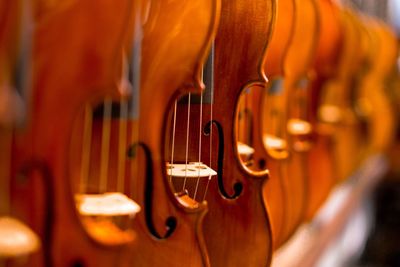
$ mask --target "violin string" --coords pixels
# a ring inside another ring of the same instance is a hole
[[[139,175],[139,163],[138,156],[134,156],[133,159],[132,163],[130,165],[130,176],[129,180],[130,194],[132,199],[137,199],[138,195],[138,178],[134,179]],[[134,123],[129,125],[131,127],[127,127],[127,131],[129,132],[130,130],[130,136],[131,140],[130,144],[134,144],[138,142],[139,128],[138,123]],[[136,153],[136,151],[131,151],[132,154]],[[128,108],[128,113],[129,111],[129,106]]]
[[[121,94],[128,89],[123,87],[129,84],[129,70],[127,56],[124,50],[122,56],[122,73],[119,87],[121,92],[120,103],[119,126],[118,149],[117,188],[117,192],[125,192],[125,175],[126,161],[125,157],[126,153],[125,153],[127,145],[128,139],[127,141],[128,131],[127,125],[128,115],[128,102],[126,98]]]
[[[280,101],[279,104],[279,109],[283,111],[281,112],[279,112],[279,121],[278,119],[280,133],[279,137],[283,139],[286,139],[287,137],[287,126],[288,116],[286,111],[285,113],[285,109],[287,109],[289,103],[288,100],[289,99],[288,90],[284,90],[280,96],[281,103]]]
[[[238,122],[236,127],[235,128],[236,133],[237,131],[238,140],[241,141],[242,139],[242,134],[240,130],[241,129],[240,125],[242,124],[242,112],[241,114],[243,103],[243,99],[240,99],[238,105]]]
[[[213,104],[214,106],[213,102],[210,106],[210,125],[209,144],[209,165],[211,169],[212,167],[212,162],[213,146],[212,142],[213,138],[213,126],[212,128],[213,122]],[[209,185],[212,177],[213,176],[209,175],[206,185],[202,201],[205,201],[206,196],[208,191]]]
[[[208,149],[209,153],[209,165],[208,165],[212,170],[212,164],[213,144],[212,139],[213,141],[213,120],[214,100],[214,93],[212,89],[213,89],[214,83],[213,71],[214,61],[214,44],[211,45],[210,60],[211,64],[207,67],[211,68],[211,72],[209,85],[211,90],[210,99],[210,104],[211,102],[210,109],[210,136],[209,134],[210,141],[210,145]],[[204,192],[202,201],[204,201],[206,198],[211,179],[212,178],[211,173],[208,177],[206,185]]]
[[[132,199],[136,199],[139,195],[139,179],[137,178],[140,174],[139,170],[140,170],[139,164],[140,165],[139,157],[135,156],[131,165],[131,166],[130,174],[132,175],[129,180],[130,184],[130,188]],[[132,142],[129,144],[134,144],[138,142],[139,136],[139,123],[133,123],[135,124],[130,124],[128,131],[130,130],[131,132],[130,136],[131,134]],[[138,153],[136,147],[134,152],[133,150],[132,153]]]
[[[173,129],[172,138],[171,159],[171,163],[170,168],[171,166],[170,172],[170,174],[169,179],[171,184],[172,180],[172,179],[174,159],[175,141],[176,127],[176,123],[177,105],[177,101],[176,99],[174,104],[173,121]]]
[[[100,173],[99,188],[100,192],[105,192],[107,188],[108,178],[107,180],[108,172],[109,154],[111,129],[112,101],[110,97],[106,97],[104,101],[103,123],[102,128],[101,152],[100,169]]]
[[[289,112],[289,116],[296,118],[302,119],[302,111],[301,94],[300,89],[301,88],[297,87],[295,89],[293,100],[289,100],[289,102],[293,103],[294,111],[295,112]],[[291,106],[289,106],[289,109],[291,109]]]
[[[299,97],[298,104],[299,112],[298,110],[299,116],[299,118],[303,120],[306,120],[306,106],[304,100],[305,100],[302,94],[304,94],[304,92],[300,92],[301,95]],[[307,90],[305,89],[299,89],[302,90]]]
[[[280,107],[280,102],[279,104],[280,98],[280,96],[275,96],[273,100],[273,107],[272,116],[274,117],[273,124],[270,124],[276,126],[272,129],[275,129],[275,133],[276,137],[281,137],[281,125],[282,123],[280,122],[281,118],[281,114],[279,109]]]
[[[187,169],[188,164],[189,140],[190,120],[191,106],[191,93],[189,93],[188,96],[188,103],[187,116],[187,120],[186,139],[186,143],[185,150],[186,148],[185,155],[185,176],[184,180],[183,187],[182,191],[185,191],[186,187],[187,177],[187,173],[188,167]]]
[[[282,103],[278,103],[277,121],[277,135],[279,138],[283,138],[284,137],[285,129],[285,118],[283,112],[282,113],[279,109],[283,106]]]
[[[130,99],[130,106],[128,106],[129,118],[137,121],[138,122],[140,121],[140,83],[141,63],[143,33],[142,16],[141,12],[139,12],[139,16],[135,16],[134,28],[134,32],[131,50],[131,54],[128,66],[128,79],[131,83],[132,89],[132,95]],[[139,179],[135,178],[139,175],[139,158],[137,155],[133,160],[130,171],[131,176],[129,180],[130,184],[130,192],[133,199],[137,199],[139,192]],[[139,139],[139,135],[140,123],[131,123],[129,125],[128,132],[130,129],[132,141],[130,144],[137,144]],[[133,5],[133,0],[129,2]],[[134,154],[135,150],[130,152]]]
[[[201,162],[202,141],[202,127],[203,109],[203,93],[201,93],[200,98],[200,108],[199,127],[199,139],[198,158],[198,175],[193,199],[196,200],[196,198],[198,190],[200,180]]]
[[[302,105],[303,117],[307,122],[308,120],[308,109],[309,107],[308,96],[310,92],[310,86],[308,83],[307,86],[305,89],[305,91],[301,98],[302,102],[301,101]]]
[[[247,97],[248,97],[246,92],[244,92],[244,99],[242,100],[241,101],[242,115],[240,120],[241,122],[239,126],[238,133],[239,131],[239,140],[241,140],[244,142],[242,143],[247,143],[246,137],[247,139],[246,132],[246,126],[247,122],[246,117]],[[241,126],[243,127],[240,127]]]
[[[125,158],[125,152],[127,144],[127,122],[128,106],[127,101],[122,98],[121,96],[120,107],[119,129],[118,148],[118,160],[117,191],[120,192],[124,192],[125,190],[125,167],[126,163]]]
[[[86,187],[88,184],[90,165],[91,144],[92,130],[92,124],[93,122],[91,106],[90,105],[86,105],[85,107],[83,136],[82,145],[81,159],[80,182],[80,188],[79,192],[83,194],[86,190]]]
[[[250,125],[250,119],[249,115],[248,117],[250,104],[249,105],[250,99],[250,90],[246,92],[245,102],[244,113],[244,135],[243,140],[245,140],[247,144],[251,145],[250,140],[250,130],[251,132]]]
[[[297,83],[294,88],[294,93],[292,99],[289,99],[289,107],[288,105],[289,114],[290,118],[295,118],[302,119],[302,114],[303,116],[302,109],[302,98],[301,85],[300,85]]]

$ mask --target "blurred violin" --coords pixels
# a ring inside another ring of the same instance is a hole
[[[361,65],[362,58],[359,47],[360,33],[357,29],[357,24],[349,11],[342,8],[339,16],[341,24],[343,39],[341,51],[338,56],[337,71],[335,75],[323,83],[321,87],[317,113],[320,129],[327,133],[332,135],[334,144],[333,149],[334,160],[336,164],[338,178],[341,182],[354,171],[359,162],[362,144],[361,126],[356,114],[354,107],[354,101],[353,97],[357,74]]]
[[[277,248],[289,238],[296,228],[302,221],[306,203],[307,189],[307,152],[309,148],[307,138],[311,130],[311,126],[306,115],[307,109],[306,103],[307,93],[308,74],[318,35],[318,15],[314,1],[299,2],[294,1],[293,17],[294,16],[292,35],[289,40],[287,50],[281,60],[281,69],[270,69],[270,80],[266,91],[263,95],[261,104],[262,110],[261,125],[264,148],[268,156],[266,163],[271,175],[271,180],[276,179],[281,181],[284,202],[277,202],[277,192],[273,192],[273,187],[265,186],[264,195],[270,208],[276,210],[281,209],[283,213],[272,226],[276,228],[275,247]],[[268,60],[265,68],[268,74]]]
[[[393,143],[395,130],[395,116],[389,93],[390,92],[388,81],[391,74],[396,67],[396,58],[398,47],[395,35],[392,30],[379,21],[372,19],[364,18],[361,22],[360,28],[366,47],[364,55],[366,67],[360,78],[360,81],[356,89],[356,109],[361,119],[365,121],[366,127],[364,135],[366,144],[363,154],[364,158],[374,154],[386,152],[391,144]]]
[[[147,266],[210,266],[210,262],[203,236],[203,219],[207,211],[207,206],[204,201],[194,202],[183,192],[174,193],[171,183],[171,172],[178,171],[185,167],[174,165],[175,159],[183,155],[177,151],[173,153],[177,157],[168,160],[170,153],[165,153],[168,143],[165,138],[165,133],[169,132],[169,120],[171,112],[175,109],[178,101],[184,94],[199,94],[205,89],[201,77],[202,68],[219,20],[220,2],[216,0],[196,0],[172,1],[152,0],[146,13],[147,18],[143,28],[141,59],[139,125],[139,142],[131,144],[134,154],[139,160],[139,173],[135,193],[137,201],[143,208],[143,212],[138,215],[138,219],[135,224],[137,230],[137,240],[140,245],[132,252],[133,258],[130,265]]]
[[[135,105],[129,85],[133,83],[133,78],[129,77],[127,69],[130,62],[132,42],[137,40],[134,30],[140,11],[140,2],[128,0],[117,4],[106,1],[86,2],[74,1],[52,6],[48,9],[36,9],[35,20],[33,54],[32,103],[30,111],[32,120],[28,122],[25,131],[16,141],[19,153],[33,176],[37,170],[46,170],[54,187],[54,198],[51,202],[54,217],[52,221],[52,238],[46,243],[51,253],[48,258],[52,260],[55,266],[119,266],[130,257],[129,251],[133,244],[135,234],[131,227],[132,219],[139,208],[131,197],[130,192],[121,180],[132,180],[128,170],[115,163],[120,154],[128,161],[126,154],[129,146],[113,136],[115,125],[123,125],[128,118],[120,116],[116,119],[116,110],[131,100],[130,107]],[[123,131],[129,131],[120,126],[119,134],[123,136]],[[118,150],[114,149],[115,139],[119,142]]]
[[[0,8],[0,135],[0,148],[2,152],[0,158],[0,194],[1,198],[0,205],[0,266],[52,266],[48,253],[47,244],[50,240],[51,228],[51,203],[52,199],[51,188],[46,171],[42,172],[42,176],[37,176],[32,179],[26,179],[29,172],[19,160],[19,155],[14,145],[15,139],[24,128],[26,121],[31,118],[26,112],[29,94],[27,88],[30,68],[31,28],[32,24],[30,3],[25,1],[0,1]],[[33,203],[42,212],[33,213],[26,207]],[[44,189],[44,193],[32,185],[41,184]],[[36,199],[43,197],[47,200],[44,204]],[[17,168],[18,172],[13,171]]]
[[[285,221],[285,208],[286,198],[284,190],[284,183],[283,179],[279,173],[280,163],[269,154],[264,147],[263,132],[264,119],[262,110],[263,99],[267,90],[265,85],[263,86],[255,86],[242,91],[239,101],[237,115],[236,119],[237,123],[237,129],[238,151],[240,155],[241,162],[251,170],[258,171],[268,168],[270,175],[267,181],[263,186],[263,197],[271,222],[273,241],[274,247],[281,234]],[[292,36],[294,20],[294,0],[280,0],[276,2],[274,13],[274,26],[272,29],[271,38],[268,44],[263,62],[263,72],[272,80],[283,75],[283,64],[287,49]]]
[[[310,141],[311,146],[308,155],[308,196],[307,207],[305,213],[306,218],[311,219],[317,210],[324,201],[332,188],[338,179],[335,167],[336,167],[333,155],[333,139],[330,132],[325,130],[318,124],[317,109],[322,86],[327,80],[337,75],[338,61],[342,40],[340,13],[339,7],[332,1],[328,0],[319,0],[317,2],[320,15],[320,31],[313,68],[314,75],[310,78],[307,100],[307,115],[312,127],[312,131]]]

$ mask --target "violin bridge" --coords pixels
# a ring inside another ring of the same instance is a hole
[[[253,165],[254,163],[252,159],[253,154],[255,153],[255,149],[252,147],[246,144],[241,142],[237,142],[237,147],[238,153],[242,161],[245,165],[249,167]]]
[[[254,154],[255,150],[254,148],[248,145],[241,142],[237,142],[237,147],[239,155],[243,156],[250,157]]]
[[[304,120],[293,118],[288,121],[287,128],[290,134],[295,135],[308,135],[312,133],[312,124]]]
[[[283,159],[288,157],[288,146],[286,140],[277,136],[268,134],[263,135],[263,141],[268,153],[275,158],[279,159]]]
[[[218,173],[205,164],[201,162],[191,162],[187,164],[175,164],[167,163],[167,175],[172,177],[181,178],[198,178],[207,177],[212,178],[210,177],[214,176]]]
[[[106,192],[108,193],[90,194],[76,194],[75,197],[77,204],[78,210],[81,215],[90,216],[129,216],[134,217],[140,210],[140,206],[134,201],[128,197],[124,194],[119,192]]]

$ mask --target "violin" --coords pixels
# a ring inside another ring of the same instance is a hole
[[[252,165],[248,167],[257,169],[268,168],[270,175],[268,180],[263,186],[263,197],[270,219],[271,224],[274,250],[276,249],[278,241],[281,235],[285,221],[285,211],[286,199],[284,183],[281,173],[281,167],[279,161],[273,156],[278,156],[278,154],[269,154],[265,148],[264,141],[264,133],[265,119],[263,109],[264,96],[268,89],[264,87],[255,88],[249,93],[250,97],[244,97],[244,99],[249,98],[249,104],[245,107],[252,112],[252,130],[249,135],[251,139],[246,143],[254,149],[252,156]],[[263,63],[263,69],[270,81],[283,76],[283,64],[289,44],[291,40],[294,27],[294,0],[280,0],[276,2],[275,13],[275,24],[272,30],[272,35],[266,51],[266,57]]]
[[[263,86],[253,87],[246,90],[242,91],[238,104],[237,127],[238,150],[242,164],[255,171],[261,171],[267,168],[270,174],[275,173],[280,164],[275,164],[276,161],[265,151],[263,136],[263,114],[262,109],[263,97],[267,89],[265,85]],[[294,1],[290,0],[278,0],[276,3],[273,15],[274,19],[274,26],[272,29],[271,38],[268,44],[263,62],[263,70],[269,79],[274,79],[275,77],[283,75],[283,63],[290,40],[291,40],[293,28]],[[273,242],[274,248],[285,221],[285,209],[281,208],[285,205],[285,196],[283,183],[283,179],[275,174],[274,176],[270,175],[263,187],[263,198],[266,207],[266,211],[269,215],[271,226]]]
[[[30,57],[29,53],[32,37],[29,29],[31,25],[29,4],[22,1],[1,1],[0,6],[0,105],[0,146],[2,153],[0,157],[0,194],[1,198],[0,205],[0,266],[50,266],[46,247],[46,243],[49,239],[51,228],[50,222],[51,214],[47,211],[51,206],[46,203],[42,204],[36,197],[42,196],[51,204],[51,186],[47,176],[41,177],[36,176],[35,179],[26,179],[27,171],[18,161],[18,155],[14,145],[14,140],[24,128],[26,121],[30,119],[27,109],[29,96],[27,82],[30,69]],[[35,213],[25,208],[33,203],[39,210],[46,211],[42,213]],[[35,184],[43,184],[44,192],[36,189]],[[13,169],[17,166],[20,171],[16,174]],[[34,223],[39,220],[39,224]]]
[[[274,205],[278,205],[274,209],[282,209],[284,213],[281,217],[281,224],[276,223],[277,232],[275,244],[276,249],[287,240],[302,221],[306,203],[307,187],[307,168],[305,151],[297,147],[302,141],[295,141],[302,135],[308,135],[303,130],[310,127],[309,123],[299,118],[301,109],[306,109],[298,106],[300,97],[295,95],[304,94],[307,81],[308,72],[311,65],[313,52],[315,48],[318,35],[318,16],[314,0],[301,3],[294,1],[294,15],[293,30],[282,64],[281,76],[271,76],[266,93],[262,96],[262,133],[264,148],[268,156],[266,161],[272,179],[280,179],[283,188],[282,192],[285,200],[283,209],[282,202],[278,204],[272,188],[265,188],[264,195],[270,208]],[[299,126],[301,131],[294,131]],[[294,107],[299,107],[297,112]]]
[[[286,119],[287,140],[289,151],[289,172],[291,177],[286,191],[288,198],[287,202],[292,207],[292,213],[288,207],[288,212],[292,217],[288,217],[288,222],[286,230],[283,235],[283,240],[287,240],[297,228],[297,227],[304,219],[304,213],[308,202],[309,172],[307,161],[311,147],[310,136],[312,132],[312,126],[308,114],[308,105],[307,100],[309,96],[308,86],[312,64],[317,46],[318,36],[320,31],[319,26],[319,16],[316,1],[296,2],[296,15],[299,20],[295,22],[295,27],[291,44],[288,50],[285,62],[285,80],[284,89],[288,92],[282,94],[288,99],[284,101],[287,115],[282,117]]]
[[[210,126],[215,127],[215,131],[218,136],[218,154],[212,158],[212,166],[217,168],[217,178],[210,181],[206,198],[209,205],[209,212],[206,216],[204,224],[205,239],[208,246],[211,261],[213,266],[264,266],[270,264],[272,251],[272,239],[270,225],[262,195],[262,188],[268,173],[267,168],[251,169],[241,162],[239,152],[237,122],[241,94],[247,90],[265,86],[266,78],[263,66],[265,61],[266,51],[271,36],[274,16],[275,1],[229,1],[222,1],[220,26],[214,44],[215,53],[214,58],[214,111]]]
[[[378,153],[383,153],[387,151],[394,140],[395,126],[395,114],[388,94],[389,90],[387,82],[396,65],[396,58],[398,47],[395,35],[389,28],[378,21],[371,19],[363,19],[360,26],[362,36],[366,43],[366,47],[364,55],[367,67],[361,75],[360,80],[356,89],[356,96],[355,105],[357,108],[358,114],[366,123],[365,140],[366,145],[362,158],[366,158],[371,155]]]
[[[235,119],[240,112],[242,92],[258,87],[263,87],[265,83],[265,75],[262,69],[266,48],[270,35],[273,17],[274,1],[254,1],[250,3],[238,0],[239,1],[222,1],[219,28],[207,62],[203,69],[203,78],[207,89],[201,94],[189,94],[179,99],[173,106],[173,111],[170,113],[165,156],[168,160],[167,168],[174,191],[180,201],[192,206],[197,206],[206,199],[209,209],[204,219],[203,233],[212,266],[267,266],[271,259],[271,231],[261,192],[262,185],[268,173],[265,169],[261,170],[254,170],[242,163],[241,146],[237,143],[240,125]],[[252,233],[257,233],[256,239]],[[242,243],[241,240],[250,240]]]
[[[310,140],[311,146],[308,155],[308,201],[305,215],[307,219],[312,219],[317,210],[325,200],[338,178],[335,169],[335,162],[333,156],[333,137],[329,131],[324,131],[324,128],[319,126],[317,114],[318,100],[320,97],[322,85],[332,77],[337,75],[338,62],[339,54],[341,50],[342,37],[339,7],[332,1],[321,0],[317,2],[320,15],[320,32],[313,68],[314,75],[310,78],[308,99],[307,101],[308,111],[307,115],[312,126],[312,131]]]
[[[146,21],[143,26],[140,72],[140,97],[138,142],[131,145],[139,162],[139,174],[137,181],[135,193],[137,202],[143,207],[143,212],[139,214],[134,224],[136,231],[136,240],[141,245],[131,252],[133,256],[129,264],[140,266],[210,266],[210,260],[203,234],[203,220],[208,208],[205,201],[201,201],[194,203],[184,194],[175,194],[170,181],[171,172],[182,168],[171,163],[167,164],[166,147],[169,143],[165,139],[165,135],[169,130],[168,122],[170,111],[174,110],[175,104],[183,95],[201,93],[204,89],[204,85],[201,79],[201,73],[212,39],[215,35],[220,13],[220,2],[216,0],[205,0],[167,1],[155,0],[150,3],[147,10]],[[177,157],[182,155],[177,152]]]
[[[357,117],[354,107],[354,102],[352,97],[357,79],[356,75],[359,70],[362,59],[359,47],[360,33],[357,29],[357,25],[349,10],[341,8],[340,17],[343,38],[341,51],[338,60],[338,70],[335,76],[324,82],[321,87],[317,115],[320,128],[324,131],[331,134],[334,142],[333,150],[334,160],[336,166],[338,181],[343,181],[353,172],[358,165],[360,160],[362,143],[361,123]]]
[[[46,176],[52,185],[53,198],[47,201],[50,206],[47,211],[51,213],[50,230],[51,236],[46,242],[47,260],[54,266],[119,266],[130,257],[128,251],[132,249],[135,234],[129,224],[138,207],[128,196],[128,190],[118,191],[114,183],[117,179],[107,180],[108,176],[116,176],[117,171],[114,163],[109,160],[113,150],[109,150],[112,128],[111,116],[108,112],[113,103],[125,102],[131,95],[126,85],[128,78],[124,70],[124,61],[134,38],[133,29],[140,10],[138,1],[122,1],[117,4],[106,1],[71,1],[66,4],[55,5],[41,13],[35,13],[34,40],[32,54],[32,63],[31,106],[29,111],[32,119],[28,121],[24,130],[16,139],[15,143],[21,167],[14,170],[18,174],[23,168],[29,177],[39,175]],[[100,127],[102,138],[100,160],[94,157],[98,145],[89,146],[99,133]],[[129,211],[118,210],[116,214],[104,208],[105,204],[115,203],[122,203]],[[37,213],[43,210],[32,209]],[[115,200],[109,201],[111,195]],[[100,176],[95,170],[100,170]],[[101,204],[96,206],[93,202]]]

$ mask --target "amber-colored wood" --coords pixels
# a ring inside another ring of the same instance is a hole
[[[342,35],[341,30],[340,11],[338,6],[332,0],[321,0],[316,2],[318,3],[320,16],[320,33],[313,67],[315,74],[310,80],[308,100],[308,117],[313,126],[312,146],[308,154],[308,201],[305,215],[307,219],[311,219],[319,207],[325,200],[336,181],[337,177],[333,155],[333,139],[329,132],[325,132],[319,128],[317,114],[316,112],[322,84],[332,77],[335,77],[337,70],[338,56],[341,50]]]
[[[320,103],[318,106],[318,117],[320,122],[319,126],[321,130],[332,133],[334,141],[334,148],[333,153],[336,164],[338,179],[341,181],[348,177],[355,169],[359,162],[362,144],[362,140],[360,128],[360,121],[358,120],[354,110],[352,94],[360,66],[362,60],[360,48],[360,33],[357,29],[356,22],[348,10],[341,10],[340,20],[342,24],[343,40],[341,52],[338,61],[338,72],[333,78],[325,82],[321,88]]]
[[[209,204],[209,212],[206,216],[204,223],[205,239],[209,249],[212,266],[268,266],[271,260],[272,250],[272,241],[271,230],[262,195],[262,188],[267,172],[263,170],[255,171],[248,168],[241,163],[237,148],[236,118],[239,111],[238,103],[241,92],[254,86],[265,86],[265,73],[263,68],[267,45],[271,35],[272,23],[275,6],[275,1],[263,0],[249,2],[240,0],[234,1],[222,0],[221,21],[215,42],[214,89],[214,106],[213,119],[215,123],[214,131],[218,133],[223,139],[218,139],[219,143],[224,142],[223,154],[222,161],[218,162],[218,158],[214,156],[212,166],[218,170],[219,177],[211,181],[206,198]]]
[[[297,140],[297,136],[288,146],[288,138],[286,126],[287,120],[292,117],[304,116],[307,111],[307,106],[288,109],[289,115],[286,110],[288,105],[297,107],[299,102],[308,98],[307,89],[299,89],[302,79],[307,77],[307,73],[311,63],[313,51],[316,45],[318,31],[317,24],[318,19],[314,2],[303,3],[290,1],[278,1],[277,6],[277,17],[271,42],[268,49],[264,68],[271,82],[268,91],[272,87],[282,86],[282,93],[262,93],[254,89],[252,106],[251,106],[255,129],[253,139],[255,151],[254,158],[254,164],[259,167],[266,164],[270,172],[270,179],[264,190],[264,197],[267,203],[271,218],[274,237],[274,243],[277,248],[289,237],[302,218],[302,210],[305,204],[307,165],[307,153],[304,149],[308,141]],[[279,138],[284,143],[281,148],[277,149],[268,148],[264,138],[266,133]],[[273,80],[282,79],[283,83],[279,85]],[[260,115],[260,105],[264,107],[264,114]],[[302,148],[298,149],[300,143]]]
[[[8,1],[1,1],[0,4],[0,78],[0,123],[1,127],[8,127],[18,121],[18,109],[21,109],[17,93],[15,90],[14,80],[15,71],[17,64],[18,57],[21,46],[19,45],[22,21],[22,1],[16,1],[10,2]]]
[[[69,163],[71,149],[70,145],[73,126],[77,116],[86,104],[95,104],[108,95],[117,99],[121,96],[117,85],[121,75],[122,50],[131,44],[133,24],[139,10],[137,1],[122,1],[117,4],[106,1],[74,1],[67,6],[54,4],[51,10],[35,17],[35,26],[32,59],[33,64],[31,100],[29,108],[30,119],[16,137],[14,146],[16,158],[13,164],[13,173],[14,177],[42,175],[48,178],[54,186],[54,200],[45,200],[51,208],[45,211],[32,207],[39,214],[49,212],[54,216],[47,229],[40,229],[45,233],[51,233],[52,237],[47,240],[44,248],[50,252],[46,257],[47,263],[56,266],[127,266],[124,261],[131,256],[127,250],[131,247],[127,243],[115,245],[101,243],[91,237],[83,226],[75,206],[74,194],[77,193],[71,184],[75,179],[74,172]]]
[[[396,120],[398,123],[400,114],[400,90],[397,88],[400,88],[400,77],[399,73],[398,68],[393,68],[387,80],[388,91],[389,97],[391,101],[392,107],[395,112]],[[394,174],[400,173],[399,141],[400,139],[400,128],[398,125],[395,131],[395,141],[390,147],[387,153],[389,160],[390,168],[390,172]],[[396,175],[390,175],[389,179],[398,179]],[[398,43],[397,54],[397,58],[399,58],[399,45]]]
[[[370,19],[364,19],[361,29],[363,38],[367,44],[367,48],[364,54],[366,63],[370,66],[365,72],[357,88],[356,104],[362,116],[366,121],[366,133],[365,131],[366,145],[363,157],[367,157],[375,153],[386,152],[391,144],[393,143],[395,131],[395,114],[389,98],[389,94],[388,79],[394,68],[396,68],[396,58],[398,47],[395,35],[390,29],[381,22]]]
[[[191,101],[188,147],[188,162],[201,161],[216,170],[218,174],[207,183],[208,177],[188,180],[183,187],[183,181],[172,177],[175,190],[179,192],[187,188],[189,196],[199,201],[205,198],[209,206],[209,211],[204,220],[204,237],[209,253],[212,266],[268,266],[272,254],[271,231],[260,189],[268,173],[264,170],[253,170],[242,164],[237,150],[238,126],[235,122],[241,107],[240,96],[243,91],[253,87],[264,87],[265,75],[262,67],[266,48],[270,35],[275,1],[255,1],[251,2],[239,0],[235,1],[225,0],[221,6],[221,21],[214,45],[214,52],[211,56],[214,63],[205,67],[205,74],[212,68],[214,78],[209,85],[213,96],[211,100],[204,97],[203,104]],[[188,109],[188,99],[184,98],[186,102],[178,102],[177,111],[173,162],[185,163],[186,136]],[[172,162],[171,140],[166,154]],[[197,180],[199,184],[198,191],[195,191]],[[169,137],[174,131],[169,129],[168,133]],[[191,99],[199,96],[191,95]]]
[[[269,79],[276,76],[282,76],[284,69],[284,60],[286,56],[287,50],[293,37],[294,26],[295,20],[295,5],[294,0],[276,0],[275,15],[273,31],[268,47],[266,54],[266,59],[263,66],[266,74]]]
[[[268,181],[263,187],[263,197],[270,215],[271,224],[273,235],[273,240],[274,248],[277,248],[286,220],[286,193],[284,190],[284,174],[279,160],[270,156],[265,149],[263,137],[264,135],[263,126],[266,119],[263,115],[262,110],[263,97],[266,93],[265,90],[259,90],[255,89],[253,94],[254,100],[251,106],[254,115],[253,146],[255,150],[254,158],[254,162],[260,166],[264,165],[268,168],[270,175]],[[283,63],[286,55],[286,51],[290,43],[293,31],[295,8],[293,0],[278,0],[275,9],[275,23],[272,34],[271,40],[268,46],[266,54],[266,59],[263,66],[265,72],[270,80],[283,76]]]
[[[306,179],[307,172],[306,167],[306,155],[302,152],[295,149],[295,136],[289,136],[287,125],[289,119],[294,116],[292,107],[293,105],[293,95],[299,88],[302,82],[307,76],[308,70],[312,61],[312,56],[315,49],[318,33],[318,16],[314,1],[300,2],[294,1],[294,20],[292,36],[289,42],[287,50],[282,62],[282,77],[270,77],[271,82],[268,93],[264,96],[262,104],[264,108],[262,120],[263,126],[263,137],[266,134],[279,138],[282,142],[282,147],[275,149],[268,144],[264,142],[264,146],[269,156],[269,161],[267,158],[267,166],[270,172],[271,179],[279,179],[283,187],[284,205],[276,201],[276,192],[272,192],[273,188],[265,188],[264,195],[270,208],[275,210],[282,209],[284,213],[281,217],[282,223],[278,221],[273,224],[277,228],[277,233],[275,243],[276,248],[286,241],[301,222],[303,218],[307,192]],[[281,79],[279,83],[273,81]],[[272,205],[280,205],[275,207]]]
[[[39,177],[27,180],[22,176],[14,176],[12,170],[15,160],[15,150],[13,146],[14,138],[23,128],[24,123],[30,114],[26,112],[26,106],[29,95],[26,91],[26,83],[30,68],[29,51],[31,44],[30,29],[32,25],[28,19],[30,14],[29,3],[22,1],[0,1],[0,148],[2,152],[0,156],[0,203],[0,217],[7,216],[19,221],[39,234],[39,239],[44,243],[49,241],[49,236],[40,231],[49,226],[47,218],[51,215],[46,209],[50,206],[40,201],[44,198],[50,202],[51,194],[49,194],[50,185]],[[46,257],[48,252],[46,245],[42,245],[40,250],[23,256],[23,261],[20,256],[5,258],[3,250],[0,260],[0,266],[24,266],[28,267],[39,266],[50,266]],[[46,190],[40,190],[32,185],[41,184]],[[36,205],[35,212],[25,207]],[[21,234],[22,242],[26,241],[22,232]],[[40,223],[35,224],[36,220]]]
[[[142,213],[138,215],[137,226],[137,241],[140,245],[132,252],[133,258],[129,265],[136,266],[211,266],[204,240],[202,224],[207,208],[205,202],[198,203],[197,207],[185,205],[178,201],[170,187],[166,170],[166,161],[164,155],[165,135],[168,126],[167,121],[169,111],[178,97],[189,92],[195,92],[200,93],[204,88],[200,74],[204,62],[218,23],[220,2],[216,0],[202,0],[168,1],[159,0],[151,2],[148,12],[148,17],[143,30],[140,100],[139,136],[140,144],[143,149],[138,151],[143,163],[138,166],[147,166],[147,170],[143,168],[137,186],[137,201],[144,209]]]
[[[20,32],[19,28],[21,27],[22,5],[21,1],[1,1],[0,4],[0,135],[1,133],[0,144],[1,150],[5,152],[0,155],[0,181],[2,184],[1,188],[9,189],[9,186],[2,183],[10,183],[9,174],[10,165],[11,135],[13,127],[16,126],[18,117],[18,109],[22,109],[21,103],[18,103],[19,97],[16,90],[13,78],[14,78],[19,46],[19,40],[18,36]],[[2,194],[5,198],[0,205],[0,214],[4,215],[9,212],[9,192],[3,192]]]
[[[316,1],[295,1],[296,7],[296,18],[292,41],[289,47],[284,65],[285,76],[283,97],[286,98],[285,103],[285,112],[287,112],[285,123],[287,133],[289,149],[288,167],[289,171],[288,182],[286,189],[287,194],[288,212],[286,226],[282,236],[282,242],[284,242],[290,237],[297,227],[304,219],[304,214],[308,197],[308,179],[307,160],[309,148],[308,140],[301,140],[301,138],[308,138],[308,134],[298,134],[289,130],[289,119],[302,119],[304,123],[310,123],[307,117],[303,113],[307,112],[307,104],[304,103],[308,97],[304,95],[304,90],[308,88],[302,88],[303,82],[308,80],[308,76],[316,49],[319,31],[319,19],[317,11]],[[296,94],[300,97],[296,100]]]

